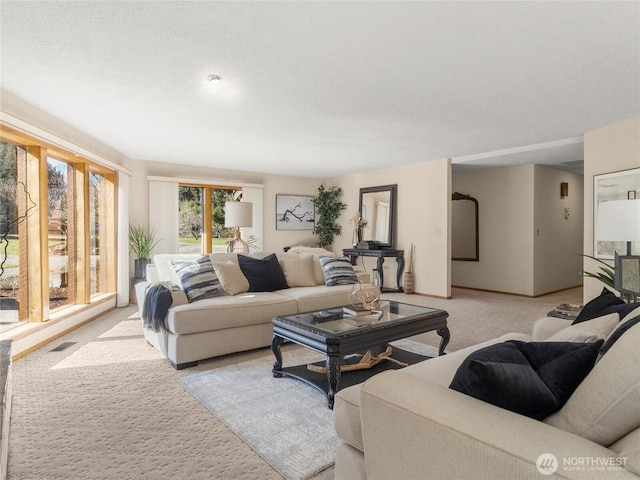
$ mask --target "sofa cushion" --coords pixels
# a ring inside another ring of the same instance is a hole
[[[616,452],[619,458],[626,458],[626,461],[624,465],[625,469],[632,472],[640,477],[640,427],[625,436],[608,447],[615,452]]]
[[[603,345],[600,350],[600,354],[603,355],[607,353],[619,339],[625,333],[634,326],[640,322],[640,314],[631,318],[628,316],[621,322],[617,326],[610,334],[606,339]]]
[[[277,291],[278,294],[295,299],[298,305],[298,313],[307,312],[325,309],[349,304],[349,297],[353,288],[352,285],[344,285],[329,287],[322,285],[323,286],[304,287],[300,287]]]
[[[350,284],[357,284],[357,278],[350,260],[345,257],[326,257],[320,256],[319,260],[322,267],[325,281],[325,285],[330,286]]]
[[[189,261],[196,260],[202,256],[202,254],[157,254],[153,256],[153,265],[155,273],[154,278],[149,278],[148,281],[154,282],[159,281],[166,282],[170,282],[176,285],[180,286],[180,281],[176,274],[172,264],[173,260],[180,261]]]
[[[586,321],[570,325],[544,340],[550,342],[592,342],[598,340],[604,340],[614,329],[619,323],[619,315],[616,313],[609,314]]]
[[[636,324],[623,334],[606,354],[596,364],[593,369],[580,385],[562,409],[547,418],[544,422],[593,441],[603,446],[608,446],[640,426],[640,352],[640,324]]]
[[[180,283],[190,302],[218,296],[225,295],[225,292],[218,278],[208,255],[202,255],[197,260],[185,261],[178,261],[174,260],[172,264]]]
[[[278,254],[277,257],[289,287],[312,287],[316,285],[313,269],[313,263],[314,259],[311,254],[283,253],[285,254]]]
[[[593,367],[600,347],[603,340],[590,343],[556,342],[529,342],[509,341],[479,350],[469,355],[460,366],[451,384],[450,388],[491,404],[540,420],[560,409]]]
[[[601,293],[598,297],[593,299],[586,304],[573,322],[575,324],[611,313],[618,313],[621,319],[638,306],[637,303],[628,304],[618,297],[611,291],[604,287]]]
[[[298,245],[290,247],[287,251],[287,253],[310,254],[313,256],[313,271],[316,285],[325,285],[324,274],[319,259],[320,256],[324,256],[333,257],[338,256],[334,253],[321,247],[313,247]]]
[[[297,306],[295,300],[270,292],[256,292],[229,296],[214,297],[191,303],[170,308],[165,322],[168,330],[173,333],[182,334],[188,334],[213,331],[262,324],[270,324],[273,317],[281,315],[291,315],[297,313]]]
[[[243,273],[249,282],[249,292],[269,292],[289,288],[286,279],[275,254],[270,254],[263,258],[254,258],[243,255],[238,255],[238,262]]]
[[[226,262],[224,263],[214,263],[214,268],[219,279],[227,295],[232,296],[247,292],[249,289],[249,283],[238,264],[231,262]]]

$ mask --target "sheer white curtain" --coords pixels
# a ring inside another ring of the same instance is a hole
[[[153,254],[166,253],[178,253],[179,233],[179,184],[175,182],[149,180],[149,225],[150,231],[154,231],[157,239],[160,241]]]
[[[129,215],[129,188],[130,178],[128,174],[119,171],[117,174],[117,203],[118,207],[117,218],[117,226],[118,232],[117,247],[118,251],[117,260],[117,269],[116,290],[117,296],[116,307],[122,307],[127,306],[130,300],[129,269],[129,252],[128,237]]]
[[[264,214],[263,198],[264,188],[248,187],[243,186],[242,189],[243,194],[242,196],[244,201],[253,203],[253,226],[249,228],[242,228],[242,237],[246,242],[253,236],[257,240],[253,244],[257,249],[252,248],[251,251],[263,251],[264,247]]]

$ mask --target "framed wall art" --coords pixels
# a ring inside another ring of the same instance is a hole
[[[282,195],[278,194],[276,197],[276,230],[313,230],[315,223],[315,213],[312,196],[290,195]]]
[[[598,175],[594,175],[594,257],[602,259],[613,259],[615,254],[624,255],[627,251],[627,242],[631,240],[631,255],[640,255],[640,241],[633,225],[637,225],[640,205],[640,168]]]

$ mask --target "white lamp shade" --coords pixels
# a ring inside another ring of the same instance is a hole
[[[614,200],[598,203],[596,238],[601,241],[614,241],[635,242],[640,241],[640,199],[633,200]]]
[[[253,223],[252,218],[252,208],[253,204],[249,202],[243,202],[231,201],[229,202],[225,202],[225,227],[230,228],[252,227]]]

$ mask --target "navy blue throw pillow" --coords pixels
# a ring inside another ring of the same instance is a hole
[[[249,292],[269,292],[289,288],[284,274],[275,254],[271,254],[261,259],[258,259],[243,255],[238,255],[238,263],[243,273],[249,282]]]
[[[524,342],[511,340],[502,343],[486,347],[470,354],[459,367],[451,383],[450,388],[505,409],[539,420],[544,419],[561,408],[593,367],[603,340],[590,343],[558,342]]]
[[[611,313],[619,313],[622,319],[626,314],[623,312],[630,313],[635,307],[631,308],[626,311],[628,305],[611,291],[604,287],[601,294],[587,303],[572,323],[572,324],[576,324]]]

